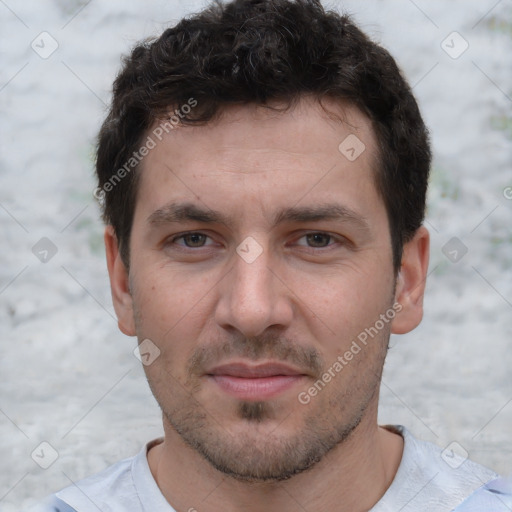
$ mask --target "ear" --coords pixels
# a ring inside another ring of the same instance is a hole
[[[125,334],[129,336],[136,336],[133,312],[133,303],[129,285],[129,279],[128,272],[120,254],[116,235],[112,226],[107,226],[105,230],[104,239],[106,251],[107,265],[109,274],[113,304],[118,320],[119,329]]]
[[[404,245],[401,266],[397,279],[395,295],[395,302],[400,304],[401,308],[393,321],[391,332],[395,334],[404,334],[411,331],[418,326],[422,319],[423,315],[423,301],[429,260],[430,238],[428,230],[422,225],[416,232],[413,238]]]

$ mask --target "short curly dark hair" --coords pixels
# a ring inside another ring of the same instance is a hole
[[[226,4],[218,0],[199,13],[183,19],[175,26],[164,31],[159,38],[140,43],[124,61],[122,69],[115,80],[111,107],[99,133],[96,167],[104,220],[114,228],[124,263],[129,265],[129,241],[135,207],[138,177],[135,153],[156,121],[169,118],[169,111],[194,100],[196,106],[188,116],[179,115],[181,124],[208,123],[225,105],[254,103],[266,105],[276,100],[290,107],[303,96],[309,95],[319,100],[328,97],[355,105],[370,118],[378,143],[379,157],[376,185],[386,207],[389,222],[395,273],[400,268],[403,244],[410,240],[423,222],[431,154],[428,133],[411,90],[392,56],[383,48],[370,40],[346,15],[324,10],[319,0],[235,0]],[[125,165],[130,161],[133,171]]]

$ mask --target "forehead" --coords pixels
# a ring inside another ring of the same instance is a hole
[[[255,104],[224,106],[214,118],[205,125],[195,126],[185,126],[175,125],[163,135],[164,142],[173,142],[187,145],[193,138],[195,144],[199,144],[202,149],[207,149],[217,155],[221,149],[239,150],[280,151],[305,156],[316,156],[320,153],[328,155],[337,150],[339,145],[347,134],[355,135],[366,144],[366,156],[373,154],[375,147],[374,135],[369,118],[352,104],[326,97],[320,102],[313,97],[305,96],[291,106],[278,102],[272,102],[268,106]],[[157,120],[151,130],[157,130],[161,122]]]
[[[267,218],[275,217],[273,206],[288,207],[303,200],[305,204],[331,202],[340,191],[344,197],[345,207],[352,209],[365,198],[375,202],[374,172],[377,146],[370,120],[353,106],[323,99],[324,108],[314,99],[303,99],[295,106],[285,111],[278,111],[256,105],[233,106],[223,109],[219,116],[207,124],[199,126],[181,126],[164,135],[143,161],[137,202],[142,204],[147,215],[176,199],[194,200],[217,210],[221,208],[234,210],[235,215],[252,215],[252,208],[257,202]],[[151,137],[158,124],[148,132]]]

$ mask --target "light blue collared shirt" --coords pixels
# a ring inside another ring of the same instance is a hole
[[[476,491],[459,506],[453,512],[508,512],[512,511],[512,479],[499,478],[487,483]]]
[[[507,494],[497,474],[491,470],[454,454],[448,461],[443,457],[441,448],[431,443],[416,439],[404,426],[385,426],[390,430],[402,436],[404,440],[404,450],[398,470],[392,483],[383,496],[370,512],[476,512],[511,512],[503,500],[511,498],[512,494]],[[176,512],[161,492],[151,473],[147,459],[147,451],[162,439],[149,442],[136,456],[119,462],[100,473],[89,477],[57,493],[31,512],[137,512]],[[194,497],[191,498],[190,508],[194,508]]]

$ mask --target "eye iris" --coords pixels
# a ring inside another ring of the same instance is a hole
[[[184,237],[183,238],[187,246],[199,247],[202,246],[205,240],[205,235],[197,233],[191,233],[193,234],[184,235]]]
[[[309,242],[313,241],[313,245],[316,247],[323,247],[327,246],[330,239],[330,235],[328,235],[321,233],[313,233],[315,234],[311,234],[307,235],[308,241]],[[322,243],[322,239],[324,242],[326,243]]]

